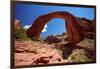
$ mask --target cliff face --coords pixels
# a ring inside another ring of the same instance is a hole
[[[79,23],[82,28],[86,31],[91,31],[92,32],[94,28],[92,27],[94,27],[93,22],[93,21],[85,18],[81,18],[79,19],[80,23]]]
[[[81,18],[79,19],[80,23],[79,23],[81,27],[83,30],[84,34],[86,38],[93,39],[95,35],[95,20],[93,19],[94,20],[89,20],[85,18]]]

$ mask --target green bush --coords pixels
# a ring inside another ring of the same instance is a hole
[[[85,55],[71,55],[71,60],[77,62],[85,62],[92,61],[92,59],[90,59]]]
[[[85,50],[81,49],[76,49],[71,53],[73,54],[69,54],[71,55],[67,58],[73,62],[91,62],[93,60],[85,55]]]
[[[16,39],[27,40],[29,39],[26,34],[24,29],[19,29],[15,30],[15,37]]]

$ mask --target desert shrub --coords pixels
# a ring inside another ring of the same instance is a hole
[[[24,29],[20,28],[22,29],[19,29],[15,30],[15,38],[18,39],[25,40],[29,40],[31,38],[28,38],[26,34]]]
[[[71,55],[71,60],[75,61],[76,62],[84,62],[93,61],[86,56],[86,55]]]
[[[85,55],[85,51],[81,49],[82,50],[75,49],[77,50],[74,50],[70,56],[67,58],[73,62],[88,62],[93,60],[89,58]]]

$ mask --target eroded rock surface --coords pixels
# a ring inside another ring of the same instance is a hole
[[[59,63],[57,64],[61,63],[65,63],[80,62],[86,62],[90,61],[91,63],[92,59],[91,59],[85,54],[87,53],[88,55],[88,52],[84,49],[77,49],[77,48],[75,49],[69,46],[70,47],[66,47],[62,46],[64,47],[60,49],[61,48],[56,48],[56,46],[53,46],[51,43],[51,45],[44,43],[44,44],[38,41],[30,41],[32,40],[28,41],[30,40],[26,41],[22,41],[18,40],[19,41],[15,41],[15,59],[14,57],[15,63],[14,61],[15,65],[16,66],[35,65],[39,65],[44,64],[42,65],[47,64],[53,64],[57,63],[55,64]]]
[[[15,66],[29,65],[44,64],[49,64],[53,63],[51,64],[56,63],[63,63],[64,61],[61,56],[58,52],[58,50],[54,48],[55,47],[47,44],[42,44],[39,42],[27,41],[29,42],[25,41],[15,41]]]

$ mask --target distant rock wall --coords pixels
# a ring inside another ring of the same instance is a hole
[[[90,39],[94,39],[95,35],[95,29],[96,31],[95,26],[95,19],[91,20],[89,20],[85,18],[78,19],[80,20],[80,23],[79,23],[82,28],[84,32],[85,37]]]
[[[59,39],[55,36],[48,36],[45,40],[46,42],[50,44],[54,43],[58,43],[62,41],[62,39]]]

